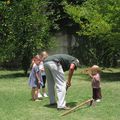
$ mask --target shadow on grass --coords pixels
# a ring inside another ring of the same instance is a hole
[[[77,104],[77,102],[70,102],[66,104],[68,105],[67,106],[71,107],[75,107]]]
[[[100,73],[101,77],[101,81],[104,82],[111,82],[120,81],[120,72],[113,73],[109,72],[104,72]],[[84,74],[79,74],[79,76],[84,76],[84,77],[80,79],[87,81],[90,81],[92,79],[89,77],[90,76],[86,74],[82,75]]]
[[[5,79],[9,78],[9,79],[13,78],[24,77],[28,77],[28,75],[26,75],[23,73],[12,73],[10,74],[0,75],[0,79],[4,79],[5,77]]]
[[[55,105],[46,104],[45,106],[44,104],[44,107],[51,108],[55,108],[56,109],[57,108],[57,104]]]
[[[68,105],[67,106],[71,107],[71,108],[76,106],[77,102],[70,102],[66,104]],[[57,104],[53,105],[47,104],[45,105],[44,106],[44,107],[53,108],[57,109],[55,108],[57,108]]]
[[[120,81],[120,72],[114,73],[103,73],[105,72],[101,73],[101,77],[102,81],[109,82]]]

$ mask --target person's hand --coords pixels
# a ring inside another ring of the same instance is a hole
[[[40,84],[40,82],[42,81],[38,80],[38,84]]]
[[[41,68],[41,72],[44,72],[43,68],[42,70]]]
[[[45,71],[44,68],[39,69],[43,72]]]
[[[66,86],[69,87],[71,86],[71,82],[69,81],[67,81]]]

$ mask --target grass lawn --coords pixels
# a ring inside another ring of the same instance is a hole
[[[31,98],[30,92],[31,90],[28,85],[28,78],[23,76],[23,72],[21,71],[0,71],[0,120],[63,120],[61,119],[68,120],[120,120],[120,70],[118,69],[112,69],[112,71],[108,70],[104,70],[101,74],[102,80],[101,79],[102,90],[102,94],[103,98],[101,102],[96,104],[97,105],[89,107],[85,104],[82,108],[70,113],[70,114],[61,117],[60,115],[64,113],[66,111],[59,111],[54,107],[50,107],[49,104],[49,99],[45,98],[41,101],[37,102],[33,102],[30,100]],[[81,69],[77,69],[79,70],[75,71],[74,75],[72,79],[72,85],[67,92],[66,99],[68,105],[72,107],[90,98],[91,98],[91,83],[89,77],[81,72]]]

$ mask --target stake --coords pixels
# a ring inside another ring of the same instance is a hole
[[[64,116],[70,113],[80,107],[84,105],[85,105],[85,104],[90,102],[90,106],[93,101],[93,99],[89,99],[81,103],[69,110],[63,113],[61,116]]]

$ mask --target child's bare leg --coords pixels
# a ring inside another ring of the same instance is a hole
[[[40,92],[40,83],[38,86],[38,98],[41,99],[42,99],[42,96]]]
[[[46,93],[46,89],[44,88],[42,88],[43,95],[44,97],[48,97]]]
[[[34,96],[35,92],[35,88],[32,88],[31,92],[32,100],[34,101],[35,100]]]
[[[43,95],[45,92],[46,94],[46,92],[45,88],[42,88]]]
[[[34,98],[35,100],[38,99],[38,88],[35,88]]]

